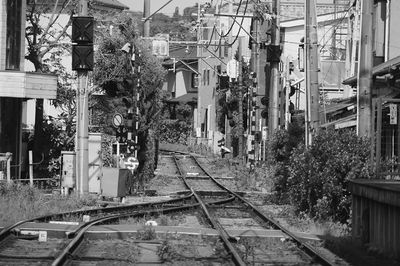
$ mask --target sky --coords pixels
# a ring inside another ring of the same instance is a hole
[[[207,2],[204,0],[174,0],[158,12],[163,13],[166,15],[172,16],[175,10],[175,7],[179,6],[179,11],[181,15],[183,11],[186,7],[194,6],[197,2],[203,3]],[[144,0],[117,0],[120,2],[130,7],[130,10],[135,11],[139,11],[143,12],[144,2]],[[162,6],[170,0],[150,0],[150,12],[152,13],[159,9]]]

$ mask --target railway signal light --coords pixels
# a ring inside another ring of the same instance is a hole
[[[94,18],[86,16],[77,16],[72,18],[72,34],[71,38],[72,44],[72,70],[81,71],[89,71],[93,70],[94,62],[93,42],[93,38]]]
[[[265,96],[261,98],[261,103],[264,107],[264,108],[261,112],[261,116],[262,118],[267,119],[268,117],[268,97]]]
[[[225,138],[221,138],[223,139],[218,140],[218,147],[226,146],[225,145]]]
[[[131,140],[128,140],[127,145],[127,152],[133,154],[137,149],[138,151],[139,146],[138,144]]]
[[[116,138],[119,143],[125,143],[127,139],[127,128],[126,130],[125,126],[119,126],[116,130]]]
[[[73,43],[85,44],[93,44],[93,37],[94,19],[93,17],[85,16],[75,16],[73,17],[72,18],[72,34],[71,38]]]
[[[72,70],[78,71],[79,70],[84,70],[89,71],[93,70],[94,64],[94,59],[93,46],[87,45],[73,45],[72,48]]]

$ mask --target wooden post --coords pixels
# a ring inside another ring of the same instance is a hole
[[[32,150],[29,150],[28,154],[29,160],[29,174],[30,186],[33,187],[33,155]]]

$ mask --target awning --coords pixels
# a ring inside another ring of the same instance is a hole
[[[320,125],[320,127],[325,128],[329,127],[330,126],[334,126],[336,130],[337,129],[342,128],[351,127],[356,125],[356,114],[352,114],[352,115],[333,121]]]
[[[172,103],[189,103],[187,104],[193,103],[197,103],[197,93],[188,93],[183,95],[182,95],[176,98],[175,98],[168,100],[167,101],[167,102]]]
[[[372,68],[372,76],[379,76],[390,73],[393,70],[397,70],[400,66],[400,56],[398,56],[378,65]],[[345,79],[342,83],[345,85],[356,85],[358,77],[356,75]]]
[[[188,64],[182,60],[179,60],[179,61],[193,72],[197,74],[198,75],[200,75],[200,73],[195,69]]]
[[[333,104],[324,108],[323,112],[328,113],[333,113],[340,110],[345,109],[351,108],[351,106],[355,106],[357,104],[355,103],[336,103],[338,104]]]

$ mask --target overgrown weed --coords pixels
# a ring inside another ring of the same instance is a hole
[[[81,196],[73,194],[67,197],[59,195],[51,195],[45,194],[36,188],[16,183],[12,183],[0,182],[0,213],[2,214],[0,217],[0,225],[5,226],[10,225],[18,221],[55,213],[80,209],[84,207],[95,206],[96,204],[96,199],[89,196]]]

